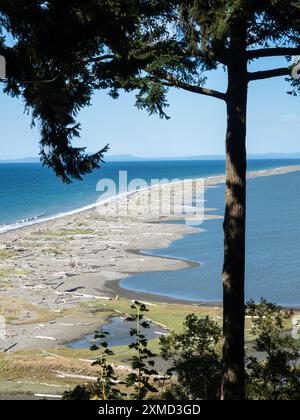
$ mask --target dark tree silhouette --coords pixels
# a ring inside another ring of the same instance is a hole
[[[53,169],[64,182],[69,182],[73,179],[81,179],[83,175],[99,167],[107,147],[92,155],[87,154],[85,148],[75,147],[72,142],[80,135],[80,125],[76,120],[77,114],[82,107],[88,106],[94,89],[109,87],[111,95],[115,96],[119,78],[123,80],[122,86],[125,87],[125,80],[133,76],[137,68],[135,61],[128,58],[128,50],[141,17],[146,19],[147,14],[154,15],[156,6],[151,6],[150,2],[145,2],[145,6],[140,7],[140,2],[125,0],[51,0],[47,1],[33,0],[29,2],[25,0],[0,0],[0,54],[5,58],[7,66],[6,79],[2,81],[5,93],[14,97],[20,97],[24,99],[26,109],[32,113],[33,123],[38,123],[41,129],[40,154],[42,162]]]
[[[300,54],[300,2],[283,0],[261,0],[257,1],[237,0],[189,0],[174,0],[169,2],[153,1],[161,11],[157,20],[154,15],[150,26],[141,20],[140,31],[131,46],[130,57],[137,61],[141,69],[138,77],[127,79],[123,87],[138,88],[136,107],[147,109],[150,114],[158,113],[162,117],[167,117],[164,109],[167,105],[167,93],[170,88],[176,88],[223,100],[227,108],[226,161],[226,204],[224,224],[224,259],[223,278],[224,300],[224,333],[225,341],[223,350],[224,372],[222,384],[222,399],[244,399],[244,334],[245,232],[246,210],[246,127],[248,86],[250,82],[279,76],[286,77],[292,86],[292,95],[299,91],[299,80],[296,67],[292,64],[292,57]],[[228,77],[228,87],[226,92],[221,92],[205,87],[206,78],[203,73],[216,69],[221,66],[226,69]],[[265,71],[249,72],[249,62],[266,57],[287,57],[287,64],[283,67]],[[99,71],[108,64],[99,63]]]

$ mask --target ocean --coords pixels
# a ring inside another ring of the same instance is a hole
[[[248,185],[246,264],[246,300],[251,298],[257,301],[263,297],[272,302],[289,307],[300,307],[300,171],[287,174],[249,179]],[[222,284],[221,275],[223,259],[223,242],[222,219],[206,221],[199,226],[204,232],[189,234],[182,239],[174,242],[166,249],[147,251],[149,254],[184,259],[198,263],[199,267],[180,270],[138,274],[122,280],[120,285],[127,289],[193,301],[206,302],[220,302],[222,298]],[[207,208],[217,208],[213,214],[223,215],[224,203],[224,185],[206,191],[205,197]]]
[[[119,170],[128,171],[128,179],[141,178],[148,182],[152,179],[180,179],[204,177],[224,174],[225,161],[191,161],[162,161],[108,162],[101,169],[87,176],[84,181],[64,186],[50,170],[37,163],[0,163],[0,232],[46,220],[92,206],[101,196],[95,187],[100,179],[109,178],[118,183]],[[275,302],[289,306],[300,306],[300,195],[299,191],[300,179],[300,172],[294,172],[289,174],[251,179],[248,183],[247,236],[247,297],[257,299],[263,296]],[[222,267],[223,250],[222,220],[205,221],[201,226],[206,231],[188,235],[173,244],[167,249],[152,251],[153,254],[164,255],[198,262],[201,266],[173,272],[145,273],[124,279],[121,283],[122,287],[189,300],[208,301],[221,301],[222,293],[220,272]],[[216,214],[222,215],[224,207],[224,185],[206,191],[206,207],[217,209]],[[249,160],[248,171],[276,168],[281,166],[300,165],[300,160],[273,160]]]
[[[77,181],[70,185],[64,185],[56,177],[52,171],[38,163],[0,163],[0,178],[1,182],[0,195],[0,232],[51,218],[91,206],[100,198],[100,193],[96,191],[96,186],[99,180],[105,178],[113,179],[118,185],[119,171],[128,171],[128,181],[137,178],[141,178],[148,182],[152,179],[158,178],[171,180],[177,178],[181,179],[213,176],[223,174],[225,170],[225,162],[220,160],[212,161],[194,161],[190,160],[184,161],[177,160],[171,161],[166,161],[108,162],[100,169],[86,176],[84,181]],[[300,160],[249,160],[248,165],[249,171],[273,168],[300,163]]]

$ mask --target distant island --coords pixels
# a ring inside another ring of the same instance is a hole
[[[116,155],[107,155],[105,162],[119,162],[142,161],[158,161],[191,160],[225,160],[225,155],[201,155],[195,156],[173,157],[161,157],[157,158],[153,157],[138,157],[133,155],[121,154]],[[247,159],[300,159],[300,152],[298,153],[277,153],[255,154],[249,154]],[[26,158],[12,159],[0,159],[0,163],[36,163],[40,162],[39,157],[24,157]]]

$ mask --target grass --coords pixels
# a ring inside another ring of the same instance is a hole
[[[71,373],[73,373],[91,376],[92,372],[89,367],[89,364],[86,363],[87,368],[83,368],[83,362],[78,361],[71,359],[53,359],[47,358],[47,355],[38,350],[36,351],[15,353],[8,355],[0,355],[0,393],[12,394],[19,393],[33,393],[62,394],[67,389],[71,388],[78,384],[81,380],[68,378],[62,379],[57,377],[57,373],[52,372],[56,370]]]
[[[39,246],[46,244],[44,243],[59,242],[63,242],[61,243],[74,241],[76,239],[72,236],[56,236],[53,232],[53,235],[43,236],[32,236],[27,239],[31,242],[28,246],[30,248],[31,246],[36,247],[41,247]]]
[[[200,316],[209,316],[214,318],[219,322],[221,322],[222,310],[221,308],[213,307],[201,307],[193,305],[170,304],[160,303],[156,303],[155,306],[148,306],[149,311],[146,316],[155,322],[165,325],[169,329],[179,332],[182,328],[183,322],[188,314],[193,313],[197,314]],[[122,312],[122,314],[130,312],[131,301],[126,299],[121,299],[118,301],[111,301],[103,303],[99,302],[88,302],[80,304],[84,307],[92,308],[90,310],[105,309],[115,315],[116,311]]]
[[[59,235],[65,236],[66,235],[89,235],[97,233],[92,229],[76,228],[78,229],[62,229],[59,231]]]
[[[1,249],[0,252],[0,260],[9,259],[14,257],[18,255],[18,253],[14,251],[5,249]]]
[[[57,315],[52,313],[48,309],[32,305],[21,299],[4,296],[0,298],[0,315],[3,316],[8,324],[12,323],[19,325],[24,325],[36,323],[42,323],[49,322],[57,318]]]
[[[43,234],[47,237],[50,237],[51,239],[56,236],[61,237],[59,236],[64,236],[83,235],[88,235],[93,234],[96,232],[92,229],[76,228],[68,229],[62,229],[55,231],[48,230]],[[39,234],[40,236],[40,233],[36,233]]]
[[[0,269],[0,278],[3,277],[23,276],[31,274],[30,273],[30,272],[26,270],[22,270],[8,269]]]
[[[7,288],[5,289],[13,287],[13,283],[11,281],[5,280],[1,280],[0,278],[0,288]]]
[[[96,376],[97,368],[91,366],[91,363],[79,359],[90,360],[97,356],[97,352],[92,352],[88,349],[72,349],[65,347],[58,347],[44,351],[38,349],[19,352],[12,352],[8,355],[0,354],[0,393],[11,393],[16,392],[29,393],[56,393],[60,394],[65,390],[71,388],[80,383],[86,382],[78,379],[58,378],[54,371],[59,371],[89,376]],[[212,307],[202,307],[191,305],[185,305],[158,303],[154,307],[147,306],[150,310],[146,316],[154,321],[165,325],[171,330],[180,331],[186,315],[192,312],[201,316],[211,316],[221,324],[222,308]],[[76,315],[80,312],[87,313],[93,313],[95,317],[99,317],[99,325],[109,316],[122,314],[130,312],[131,300],[121,299],[119,301],[97,302],[93,301],[81,303],[79,307],[66,309],[63,315]],[[132,353],[127,346],[118,346],[113,348],[114,356],[109,357],[111,362],[118,365],[127,365]],[[3,303],[0,297],[0,305],[1,311],[6,303],[7,308],[21,309],[24,305],[27,311],[29,306],[21,301],[11,300]],[[28,309],[35,310],[36,316],[40,316],[39,323],[43,319],[51,318],[52,314],[43,309],[38,313],[38,308],[32,307]],[[149,347],[154,353],[159,354],[159,338],[149,341]],[[247,319],[246,324],[247,331],[246,336],[250,343],[254,340],[249,329],[251,328],[251,320]],[[290,329],[290,323],[285,328]],[[53,387],[48,385],[58,385]]]
[[[97,367],[91,366],[91,362],[82,360],[91,360],[96,357],[96,353],[86,349],[53,348],[46,351],[36,350],[13,352],[9,354],[0,354],[0,393],[4,393],[8,394],[13,393],[56,393],[61,394],[64,390],[72,388],[81,383],[86,383],[86,380],[74,378],[58,378],[56,371],[72,374],[88,376],[97,376]],[[122,364],[128,360],[132,351],[129,351],[127,345],[114,348],[116,355],[110,358],[114,364]],[[152,341],[149,346],[153,351],[156,346]],[[124,371],[119,371],[122,377]],[[50,387],[49,384],[54,385]]]
[[[48,248],[40,250],[41,253],[46,255],[53,256],[62,255],[63,253],[64,252],[60,249],[51,248]]]
[[[96,353],[86,349],[72,349],[65,347],[58,347],[46,351],[59,357],[53,358],[40,350],[34,350],[19,352],[12,352],[8,355],[0,355],[0,393],[61,393],[66,389],[71,388],[79,383],[84,382],[77,379],[59,379],[53,370],[69,373],[74,373],[89,376],[96,376],[97,370],[88,362],[84,362],[78,359],[92,359],[96,357]],[[179,330],[186,315],[193,311],[201,315],[209,314],[213,316],[220,313],[220,309],[194,307],[190,305],[177,305],[157,304],[148,314],[149,318],[157,322],[165,324],[170,328]],[[130,310],[130,300],[122,299],[117,302],[113,301],[104,303],[94,302],[81,303],[80,311],[94,313],[94,317],[99,317],[99,326],[107,316],[116,315],[116,310],[127,314]],[[0,297],[0,305],[1,311],[15,318],[11,321],[16,323],[22,309],[38,311],[21,300],[11,299],[3,303]],[[111,362],[118,365],[127,364],[132,352],[127,346],[118,346],[113,348],[115,355],[110,358]],[[149,342],[149,347],[154,353],[159,353],[159,342],[158,338]],[[35,315],[40,317],[38,322],[42,322],[41,320],[54,315],[42,310]],[[48,384],[60,386],[49,387]]]

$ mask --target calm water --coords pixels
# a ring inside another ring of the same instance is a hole
[[[102,327],[103,330],[109,333],[106,340],[109,347],[125,345],[128,345],[135,340],[130,336],[129,332],[131,328],[135,328],[135,323],[123,321],[123,320],[117,317],[113,317],[110,322],[106,325]],[[81,339],[75,341],[68,344],[67,347],[75,349],[86,348],[91,347],[94,343],[94,334],[90,335],[87,335]],[[160,334],[165,334],[167,330],[163,330],[159,327],[154,324],[150,324],[150,329],[142,329],[142,332],[149,341],[155,338],[158,338]]]
[[[257,299],[264,297],[274,302],[289,306],[300,306],[300,172],[249,180],[248,185],[247,257],[246,290],[247,297]],[[218,301],[222,299],[221,274],[223,255],[222,220],[205,221],[201,226],[206,232],[187,235],[181,240],[174,242],[168,249],[152,251],[153,254],[182,258],[198,262],[201,267],[169,272],[139,274],[121,281],[122,287],[141,291],[190,300],[209,301]],[[215,213],[222,215],[224,206],[224,186],[206,191],[207,207],[216,207],[220,210]]]
[[[118,185],[118,170],[128,171],[128,179],[142,178],[148,182],[153,178],[179,179],[211,176],[224,173],[225,163],[221,161],[139,161],[137,162],[114,162],[106,163],[103,168],[87,176],[83,182],[76,182],[71,185],[63,185],[48,168],[43,167],[38,163],[0,164],[0,178],[1,182],[0,195],[0,232],[15,225],[20,226],[87,206],[96,202],[100,195],[96,190],[97,182],[102,178],[109,178],[115,180]],[[294,164],[300,164],[300,160],[251,160],[249,164],[249,170],[256,170]]]

